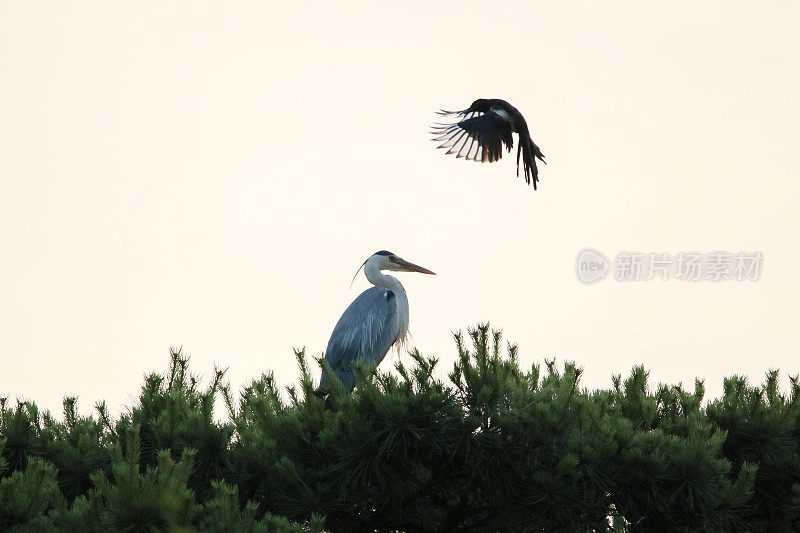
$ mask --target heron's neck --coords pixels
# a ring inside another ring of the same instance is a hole
[[[386,288],[394,292],[396,300],[397,309],[398,331],[397,341],[402,345],[405,341],[406,334],[408,330],[409,320],[409,310],[408,299],[404,288],[398,279],[392,276],[383,274],[374,263],[367,262],[364,271],[367,278],[374,285]]]
[[[398,293],[405,297],[405,292],[404,288],[398,279],[392,276],[384,274],[373,264],[367,263],[364,270],[366,277],[372,284],[389,289],[396,293]]]

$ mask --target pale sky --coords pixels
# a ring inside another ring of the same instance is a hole
[[[361,274],[351,290],[349,280],[368,255],[385,248],[439,275],[398,274],[409,295],[413,341],[423,353],[439,355],[443,375],[457,357],[450,332],[489,319],[519,345],[524,367],[552,356],[584,366],[586,387],[608,387],[611,376],[644,362],[654,383],[706,381],[709,397],[720,394],[723,376],[739,373],[759,382],[768,368],[800,372],[800,266],[798,199],[800,167],[800,5],[795,2],[313,2],[104,2],[0,2],[0,394],[28,398],[60,414],[62,395],[77,394],[84,412],[101,398],[117,413],[136,399],[145,373],[166,369],[170,345],[182,345],[197,371],[208,377],[214,364],[230,368],[228,377],[237,388],[270,368],[283,385],[298,379],[292,347],[320,355],[340,314],[368,283]],[[463,161],[436,150],[427,132],[438,108],[462,109],[479,97],[507,99],[525,115],[534,139],[547,157],[537,192],[515,177],[514,153],[491,165]],[[614,281],[585,285],[576,278],[575,257],[588,246],[613,258],[618,252],[759,251],[765,256],[758,282]]]

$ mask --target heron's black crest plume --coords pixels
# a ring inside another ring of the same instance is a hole
[[[351,281],[350,289],[351,289],[355,279],[361,270],[365,265],[369,258],[366,260],[365,260],[354,275]]]

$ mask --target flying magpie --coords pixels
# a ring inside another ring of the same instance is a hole
[[[447,154],[455,153],[457,157],[463,157],[469,160],[484,162],[493,162],[502,158],[502,146],[505,145],[510,153],[513,147],[512,131],[519,135],[519,143],[517,155],[517,176],[519,176],[519,162],[522,155],[524,177],[528,185],[532,184],[536,190],[538,179],[537,158],[544,163],[544,155],[536,144],[531,139],[525,119],[515,107],[502,99],[478,99],[473,102],[469,108],[459,111],[449,111],[441,110],[437,113],[442,116],[455,116],[460,121],[453,123],[436,123],[431,133],[437,137],[432,140],[443,143],[437,148],[448,148]]]

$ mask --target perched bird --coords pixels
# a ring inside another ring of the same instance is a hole
[[[436,113],[443,116],[458,116],[460,121],[453,123],[438,123],[433,127],[434,141],[443,142],[438,148],[448,148],[447,154],[456,154],[469,160],[484,162],[493,162],[501,159],[503,143],[511,151],[513,144],[512,131],[519,134],[519,143],[517,157],[517,176],[519,176],[519,163],[522,158],[526,183],[536,188],[538,180],[537,158],[544,163],[544,156],[540,149],[531,139],[525,119],[515,107],[502,99],[478,99],[473,102],[469,108],[461,111],[448,111],[442,110]]]
[[[382,270],[405,272],[416,272],[434,275],[432,271],[411,263],[388,251],[378,251],[361,264],[367,279],[375,286],[362,292],[345,311],[336,325],[327,346],[325,357],[333,370],[347,388],[351,390],[355,387],[355,377],[350,364],[357,359],[379,364],[392,346],[405,340],[409,322],[409,306],[405,290],[397,278],[381,273]],[[326,379],[323,374],[318,390],[315,392],[319,397],[327,393]]]

